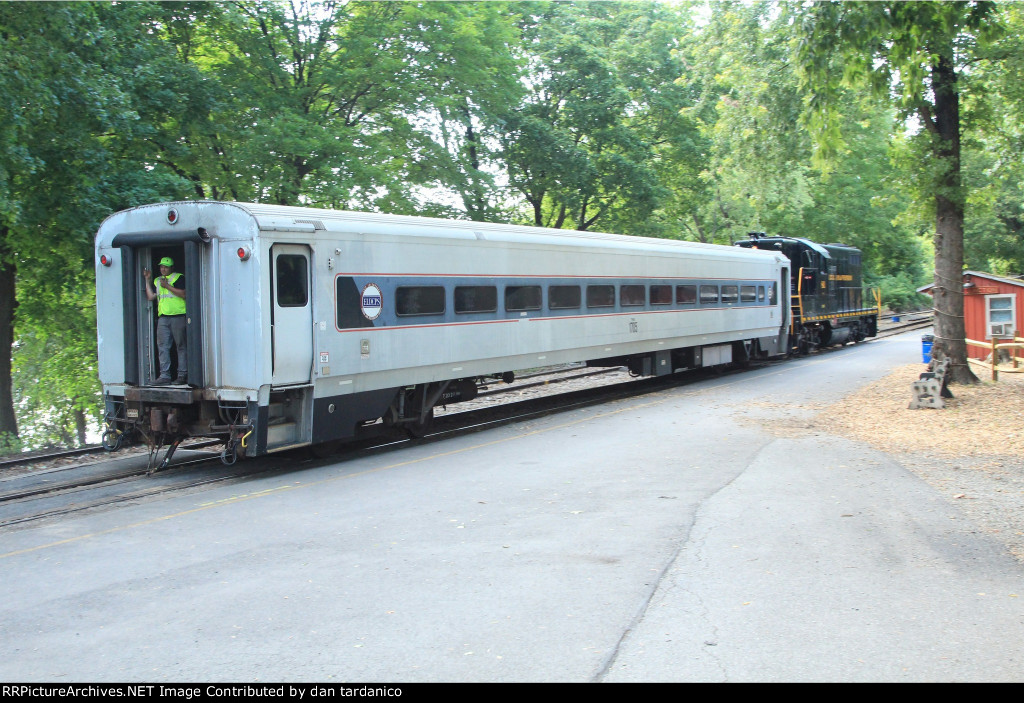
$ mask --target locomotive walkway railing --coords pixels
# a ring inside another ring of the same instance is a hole
[[[791,293],[791,307],[792,313],[790,321],[790,335],[796,334],[797,325],[810,320],[825,320],[837,317],[834,313],[809,318],[805,313],[803,284],[804,276],[804,269],[802,266],[798,271],[795,293]],[[875,307],[866,307],[856,310],[850,310],[838,317],[859,315],[874,312],[880,319],[882,308],[880,288],[866,288],[867,295],[874,298]]]

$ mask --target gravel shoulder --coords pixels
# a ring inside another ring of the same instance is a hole
[[[982,529],[1003,540],[1016,558],[1024,563],[1024,373],[1000,373],[998,382],[988,381],[988,372],[973,368],[982,382],[971,386],[955,385],[950,388],[955,397],[948,400],[946,409],[910,410],[911,384],[925,368],[920,363],[895,369],[888,375],[820,411],[811,421],[808,428],[837,434],[866,443],[893,456],[904,466],[961,507]]]

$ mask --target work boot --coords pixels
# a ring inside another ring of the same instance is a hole
[[[168,377],[160,377],[153,381],[151,385],[158,386],[162,386],[171,384],[171,379]]]
[[[174,383],[176,384],[174,385],[187,385],[187,377],[183,375],[179,375],[176,379]]]

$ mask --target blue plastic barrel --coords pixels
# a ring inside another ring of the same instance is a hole
[[[928,364],[931,360],[931,352],[934,341],[934,335],[922,335],[922,357],[923,363]]]

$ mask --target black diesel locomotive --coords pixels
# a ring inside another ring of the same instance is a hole
[[[780,252],[790,260],[790,285],[791,307],[789,343],[792,352],[803,354],[814,348],[860,341],[876,335],[880,305],[879,292],[862,287],[862,252],[857,248],[841,244],[818,244],[802,238],[768,235],[758,232],[750,232],[748,240],[734,243],[738,247]]]

